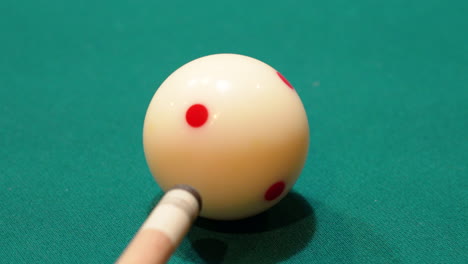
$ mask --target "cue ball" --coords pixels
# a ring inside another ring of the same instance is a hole
[[[197,189],[202,198],[203,205],[200,215],[207,218],[221,220],[235,220],[255,215],[271,207],[284,197],[296,181],[305,163],[309,142],[309,129],[306,113],[298,94],[284,76],[268,65],[251,57],[233,54],[217,54],[199,58],[184,65],[169,76],[157,90],[148,107],[144,123],[143,138],[145,156],[150,170],[156,181],[164,191],[178,184],[187,184]]]

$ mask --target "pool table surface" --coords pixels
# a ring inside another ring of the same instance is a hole
[[[149,172],[142,149],[142,127],[146,109],[156,89],[169,74],[190,60],[214,53],[239,53],[262,60],[283,73],[295,87],[304,104],[310,124],[310,149],[305,167],[292,192],[274,208],[253,218],[235,222],[219,222],[199,219],[172,258],[171,263],[468,263],[468,45],[468,2],[435,0],[355,1],[176,1],[123,0],[109,1],[24,1],[2,0],[0,8],[0,263],[113,263],[122,252],[162,193]]]

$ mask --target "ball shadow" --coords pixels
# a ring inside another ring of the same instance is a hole
[[[194,225],[212,231],[226,233],[259,233],[273,230],[290,225],[304,218],[313,214],[313,211],[311,207],[304,198],[295,192],[291,192],[279,203],[270,209],[262,213],[252,217],[240,220],[230,221],[211,220],[203,217],[198,218]],[[315,230],[315,221],[313,224]]]
[[[303,197],[295,192],[290,192],[281,202],[262,214],[246,219],[234,221],[216,221],[203,218],[198,219],[188,235],[188,249],[183,252],[183,257],[195,263],[276,263],[286,259],[304,249],[312,238],[316,229],[316,221],[313,209]]]

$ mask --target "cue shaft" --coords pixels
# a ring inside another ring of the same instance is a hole
[[[194,190],[185,188],[175,188],[170,190],[165,194],[146,220],[122,254],[116,263],[121,264],[162,264],[167,262],[188,231],[194,221],[198,215],[200,208],[200,200],[196,193],[194,194]]]

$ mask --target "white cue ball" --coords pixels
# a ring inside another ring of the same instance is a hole
[[[298,95],[289,82],[276,70],[263,62],[247,56],[232,54],[216,54],[197,59],[186,64],[170,75],[157,90],[148,108],[144,123],[143,140],[146,159],[154,178],[164,191],[178,184],[187,184],[197,189],[202,198],[203,206],[200,215],[211,219],[226,220],[240,219],[257,214],[271,207],[284,197],[296,181],[305,163],[309,142],[309,129],[306,113]]]

